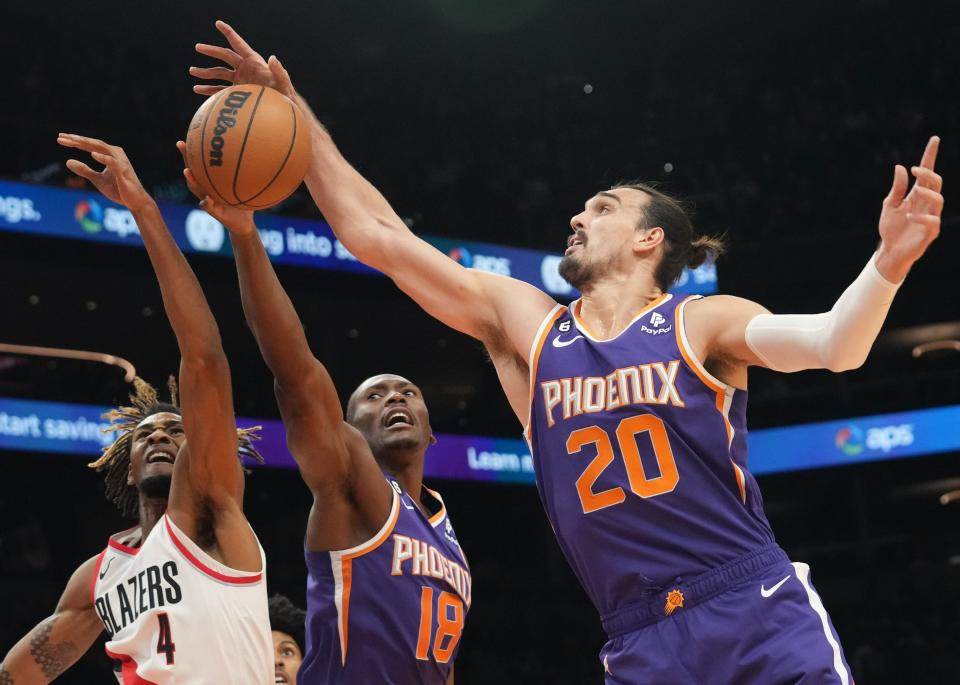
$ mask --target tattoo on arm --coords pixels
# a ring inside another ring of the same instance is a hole
[[[36,634],[30,639],[30,652],[34,659],[35,663],[39,666],[46,677],[53,679],[65,671],[75,658],[77,650],[73,643],[67,642],[56,644],[49,644],[49,637],[58,618],[55,617],[37,630]]]
[[[14,680],[11,674],[7,671],[5,667],[0,666],[0,685],[14,685]]]

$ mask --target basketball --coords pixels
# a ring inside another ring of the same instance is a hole
[[[310,162],[311,146],[307,120],[293,102],[276,90],[258,85],[234,85],[208,98],[197,111],[190,124],[185,142],[188,167],[204,192],[217,201],[231,206],[260,210],[275,205],[290,195],[302,182]]]

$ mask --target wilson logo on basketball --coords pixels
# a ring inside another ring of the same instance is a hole
[[[224,102],[224,106],[220,110],[218,114],[210,143],[209,156],[209,166],[222,166],[223,158],[224,134],[231,128],[236,126],[238,114],[251,95],[252,91],[234,91],[228,95]]]
[[[187,131],[185,157],[200,192],[225,205],[255,210],[261,210],[275,205],[295,191],[303,179],[310,163],[311,141],[309,122],[303,113],[289,98],[270,88],[248,84],[241,86],[232,86],[206,100],[195,113]]]

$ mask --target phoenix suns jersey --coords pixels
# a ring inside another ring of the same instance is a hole
[[[305,551],[308,570],[306,652],[297,680],[304,685],[360,684],[409,685],[413,683],[440,685],[446,683],[455,659],[464,622],[471,603],[472,577],[440,495],[425,488],[439,509],[427,517],[394,479],[387,477],[394,491],[390,516],[380,531],[369,541],[351,549],[339,551]]]
[[[233,570],[207,555],[164,514],[137,549],[120,543],[123,533],[110,538],[96,565],[92,600],[109,636],[105,646],[108,655],[117,661],[116,675],[120,685],[217,684],[258,685],[274,681],[273,646],[267,603],[264,553],[260,550],[263,571],[255,573]]]
[[[746,392],[721,383],[709,373],[691,351],[682,326],[685,301],[667,293],[643,309],[618,337],[601,341],[578,318],[579,300],[567,307],[557,306],[542,323],[530,355],[532,409],[526,433],[532,452],[541,498],[562,550],[602,617],[651,595],[679,579],[693,577],[773,542],[773,534],[763,512],[760,491],[746,464]]]

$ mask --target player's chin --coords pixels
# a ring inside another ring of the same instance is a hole
[[[382,436],[382,443],[386,448],[396,450],[407,450],[416,448],[424,444],[424,440],[417,430],[386,430]]]

